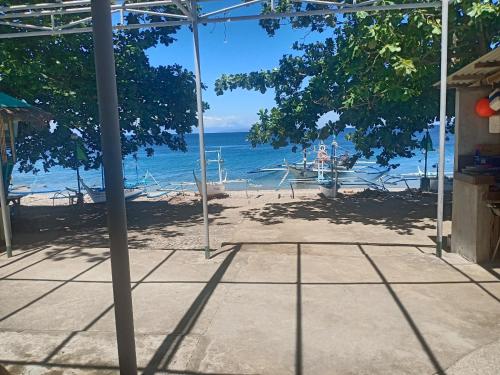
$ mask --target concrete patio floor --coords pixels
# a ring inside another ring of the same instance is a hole
[[[212,259],[205,261],[203,251],[186,249],[132,248],[130,254],[138,364],[142,373],[201,374],[433,374],[500,374],[500,267],[482,267],[468,262],[456,255],[445,253],[441,260],[434,256],[434,246],[428,235],[434,231],[428,221],[410,222],[372,220],[361,223],[350,220],[334,223],[325,215],[316,219],[302,214],[293,201],[281,214],[266,206],[237,213],[245,218],[237,224],[230,239],[214,252]],[[118,373],[109,253],[106,248],[50,247],[20,251],[11,260],[0,256],[0,362],[13,374],[47,374]]]
[[[495,344],[500,338],[500,285],[496,269],[486,269],[449,254],[441,261],[432,254],[432,248],[425,246],[341,243],[241,243],[225,245],[210,261],[205,261],[202,252],[185,250],[131,250],[131,260],[138,361],[145,373],[163,372],[179,374],[293,374],[403,373],[426,374],[442,372],[464,357],[490,344],[492,350],[499,350]],[[109,253],[104,249],[70,249],[44,249],[2,262],[0,270],[0,361],[13,373],[74,373],[87,372],[112,373],[117,371]],[[477,373],[498,373],[500,364],[497,353],[479,361],[473,357]]]

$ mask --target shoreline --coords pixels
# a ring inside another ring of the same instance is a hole
[[[226,195],[219,197],[209,198],[209,201],[216,201],[234,198],[238,199],[255,198],[281,199],[294,196],[296,198],[311,198],[317,196],[321,196],[319,188],[303,188],[295,189],[283,188],[281,189],[259,189],[237,190],[226,190]],[[70,206],[69,198],[61,195],[57,196],[55,192],[49,192],[45,193],[34,193],[21,197],[21,206]],[[153,196],[149,197],[145,194],[140,196],[133,200],[126,202],[141,202],[146,201],[151,202],[177,200],[184,198],[189,200],[196,199],[200,199],[199,193],[191,190],[183,190],[185,191],[173,192],[159,196]],[[352,188],[341,188],[338,190],[340,194],[339,199],[346,196],[350,196],[367,191],[377,194],[392,193],[399,193],[409,189],[405,187],[393,187],[387,188],[387,191],[381,191],[364,187],[356,187]],[[85,193],[84,198],[85,204],[94,204],[90,199],[89,195]]]

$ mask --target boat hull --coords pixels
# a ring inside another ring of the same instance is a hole
[[[226,194],[225,191],[225,186],[223,182],[207,182],[206,186],[207,188],[207,197],[213,197],[222,196]],[[202,185],[200,179],[199,181],[195,174],[194,176],[195,180],[200,196],[202,195]]]
[[[318,177],[318,171],[315,167],[314,169],[309,168],[305,170],[303,168],[299,168],[294,166],[289,166],[289,170],[294,178],[301,178],[305,179],[316,178]],[[337,177],[345,177],[350,176],[354,174],[354,170],[341,169],[337,169]],[[323,173],[324,177],[331,178],[331,170],[325,170]]]
[[[321,194],[325,197],[330,199],[336,197],[336,194],[334,186],[329,184],[327,185],[320,184],[320,194]]]
[[[213,197],[223,195],[225,194],[225,185],[222,183],[208,183],[207,186],[207,196],[209,197]]]
[[[87,192],[91,199],[93,203],[102,203],[106,202],[106,195],[105,190],[101,189],[97,190],[87,191]],[[132,200],[136,198],[141,195],[143,191],[139,189],[124,189],[124,194],[125,200]]]

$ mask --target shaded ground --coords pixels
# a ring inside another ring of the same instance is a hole
[[[23,206],[13,220],[13,229],[14,245],[17,249],[24,250],[53,246],[104,247],[108,246],[105,204],[86,204],[82,207],[72,206],[53,206],[49,205]],[[128,227],[129,231],[129,245],[134,248],[201,248],[203,243],[199,235],[201,226],[203,222],[201,204],[198,199],[192,196],[186,196],[169,200],[151,201],[146,200],[127,202]],[[223,212],[232,208],[221,200],[210,205],[210,222],[214,229],[213,234],[217,236],[219,227],[232,224],[226,218]]]
[[[500,368],[497,350],[500,337],[500,266],[476,266],[451,253],[440,259],[433,256],[433,203],[426,197],[412,206],[409,199],[397,195],[390,198],[380,198],[377,205],[362,197],[348,197],[336,206],[311,196],[301,199],[232,199],[212,202],[213,207],[221,206],[213,222],[224,224],[223,243],[208,262],[200,250],[185,248],[163,248],[155,236],[169,236],[173,227],[178,229],[177,238],[199,237],[201,223],[186,216],[182,204],[169,210],[170,224],[163,229],[161,209],[149,217],[154,231],[143,233],[141,221],[135,223],[129,206],[132,233],[152,241],[130,251],[132,284],[138,361],[141,373],[200,374],[394,374],[398,373],[431,374],[438,373],[469,374],[472,368],[480,374],[497,374]],[[92,213],[85,225],[70,224],[64,211],[58,215],[69,224],[58,227],[60,235],[49,234],[45,240],[55,239],[58,246],[47,246],[39,236],[34,243],[40,247],[29,249],[29,239],[23,239],[26,248],[11,259],[0,258],[0,343],[0,362],[14,373],[118,373],[117,365],[109,255],[107,249],[87,245],[93,236],[92,229],[103,230],[102,213]],[[49,233],[60,220],[51,221],[41,220]],[[72,247],[71,235],[78,236]]]
[[[248,198],[242,193],[235,192],[231,198],[211,200],[209,207],[211,230],[214,248],[220,247],[221,243],[229,238],[236,224],[244,220],[266,225],[281,224],[290,220],[298,223],[323,221],[344,226],[372,225],[402,235],[435,228],[436,204],[436,195],[415,195],[404,192],[385,194],[374,192],[364,192],[353,195],[348,195],[336,201],[322,199],[314,193],[303,192],[301,197],[293,199],[283,193],[271,192],[255,193]],[[13,219],[14,245],[18,250],[30,250],[53,246],[104,247],[108,246],[105,205],[87,204],[82,207],[70,206],[52,206],[47,199],[47,205],[23,206]],[[147,200],[127,202],[127,208],[130,248],[203,248],[203,240],[200,235],[203,222],[201,204],[198,198],[191,195],[164,200],[154,201]],[[451,220],[449,196],[445,208],[445,220]]]
[[[399,192],[390,194],[371,191],[366,191],[351,196],[347,195],[337,200],[319,199],[312,197],[306,199],[269,203],[264,206],[243,211],[243,217],[265,224],[279,224],[284,222],[288,219],[298,219],[310,221],[318,221],[324,219],[333,224],[345,224],[359,223],[365,225],[380,225],[387,229],[393,230],[400,234],[412,234],[414,230],[435,229],[435,222],[427,220],[436,216],[436,195],[411,194],[407,192]],[[445,220],[451,220],[451,204],[446,204],[445,209]],[[449,203],[451,197],[447,197]]]

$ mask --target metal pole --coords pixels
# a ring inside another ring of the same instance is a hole
[[[3,165],[4,164],[0,163],[0,199],[2,220],[6,250],[7,257],[11,257],[12,255],[11,230],[10,219],[10,212],[7,200],[3,174]]]
[[[97,88],[99,107],[99,118],[101,126],[101,138],[106,184],[106,197],[108,224],[110,243],[111,263],[119,364],[121,374],[137,375],[137,368],[134,333],[133,314],[131,292],[126,213],[123,186],[123,177],[117,92],[110,5],[110,0],[92,0],[92,20]]]
[[[437,228],[436,251],[436,256],[441,258],[442,254],[443,222],[444,190],[445,166],[445,146],[446,114],[447,66],[448,31],[448,0],[442,0],[442,17],[441,21],[442,25],[441,46],[441,66],[440,89],[440,118],[439,141],[439,156],[438,179],[438,191],[437,214]]]
[[[81,184],[80,179],[79,166],[77,166],[77,171],[76,169],[77,177],[77,188],[78,194],[81,194]]]
[[[333,154],[334,160],[335,175],[334,192],[334,198],[338,197],[337,196],[338,184],[338,165],[337,148],[338,146],[336,142],[334,144],[334,156]]]
[[[80,176],[79,169],[80,161],[78,157],[78,137],[75,133],[70,136],[74,143],[74,156],[76,168],[77,180],[77,192],[79,196],[81,193],[81,189]]]
[[[425,148],[425,154],[424,173],[424,178],[427,178],[428,164],[428,158],[429,144],[429,140],[430,136],[428,128],[427,127],[426,136],[425,134],[426,139]]]
[[[204,136],[203,108],[200,65],[199,46],[198,24],[197,5],[197,1],[191,1],[192,21],[194,49],[194,63],[196,87],[197,113],[198,119],[199,141],[199,149],[200,155],[202,195],[203,215],[205,235],[205,255],[206,259],[210,259],[210,245],[209,232],[208,209],[207,184],[205,147]]]
[[[304,175],[307,168],[307,152],[306,148],[303,148],[303,173]]]

